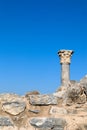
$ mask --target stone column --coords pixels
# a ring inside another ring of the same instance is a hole
[[[70,62],[71,64],[70,60],[73,53],[73,51],[71,50],[60,50],[58,53],[59,57],[60,57],[61,71],[61,85],[63,86],[67,86],[67,85],[70,80]]]

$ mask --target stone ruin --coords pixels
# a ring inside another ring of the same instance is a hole
[[[87,76],[86,76],[79,81],[74,81],[76,80],[71,81],[70,78],[70,60],[73,53],[73,51],[71,50],[61,50],[58,52],[59,58],[60,56],[61,70],[61,85],[57,91],[52,94],[41,94],[37,91],[27,92],[24,96],[20,96],[16,94],[7,93],[3,94],[0,94],[0,130],[87,130]]]

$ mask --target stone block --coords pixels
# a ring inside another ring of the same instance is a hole
[[[50,114],[53,114],[51,115],[56,114],[60,114],[58,115],[64,114],[68,114],[68,111],[64,108],[60,107],[52,106],[50,110]]]
[[[3,126],[14,126],[10,118],[8,117],[0,116],[0,127]]]
[[[35,105],[54,105],[58,104],[57,97],[53,95],[32,95],[28,96],[30,97],[30,104]]]
[[[65,125],[66,127],[66,123],[65,119],[59,118],[34,118],[30,120],[30,124],[39,130],[52,130],[50,129],[55,130],[64,130]]]
[[[24,111],[26,106],[27,105],[23,102],[20,102],[16,101],[14,102],[9,102],[3,103],[2,108],[2,110],[8,113],[13,115],[17,115]]]

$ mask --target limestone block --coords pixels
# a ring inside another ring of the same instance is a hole
[[[17,115],[24,111],[26,106],[27,105],[23,102],[20,102],[16,101],[14,102],[9,102],[3,103],[2,108],[2,110],[8,113],[13,115]]]
[[[14,126],[13,123],[9,117],[1,116],[0,117],[0,127],[3,126]]]
[[[62,99],[65,94],[65,92],[67,91],[63,90],[61,91],[60,91],[53,93],[53,95],[60,99]]]
[[[28,96],[30,97],[30,104],[35,105],[54,105],[58,104],[57,97],[53,95],[32,95]]]
[[[64,119],[60,118],[34,118],[30,120],[30,124],[36,128],[38,128],[38,130],[51,130],[49,129],[58,130],[64,130],[64,128],[66,125],[66,121]]]
[[[18,94],[8,93],[2,93],[4,94],[0,94],[0,101],[1,103],[12,102],[19,101],[23,101],[23,100],[22,96],[16,95]]]
[[[68,114],[68,111],[64,108],[60,107],[52,106],[50,110],[50,114],[54,115],[57,114],[61,114],[59,115],[64,114]]]

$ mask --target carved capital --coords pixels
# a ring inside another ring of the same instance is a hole
[[[71,57],[73,53],[73,51],[71,50],[60,50],[58,53],[58,54],[60,58],[60,62],[61,64],[65,63],[70,64]]]

